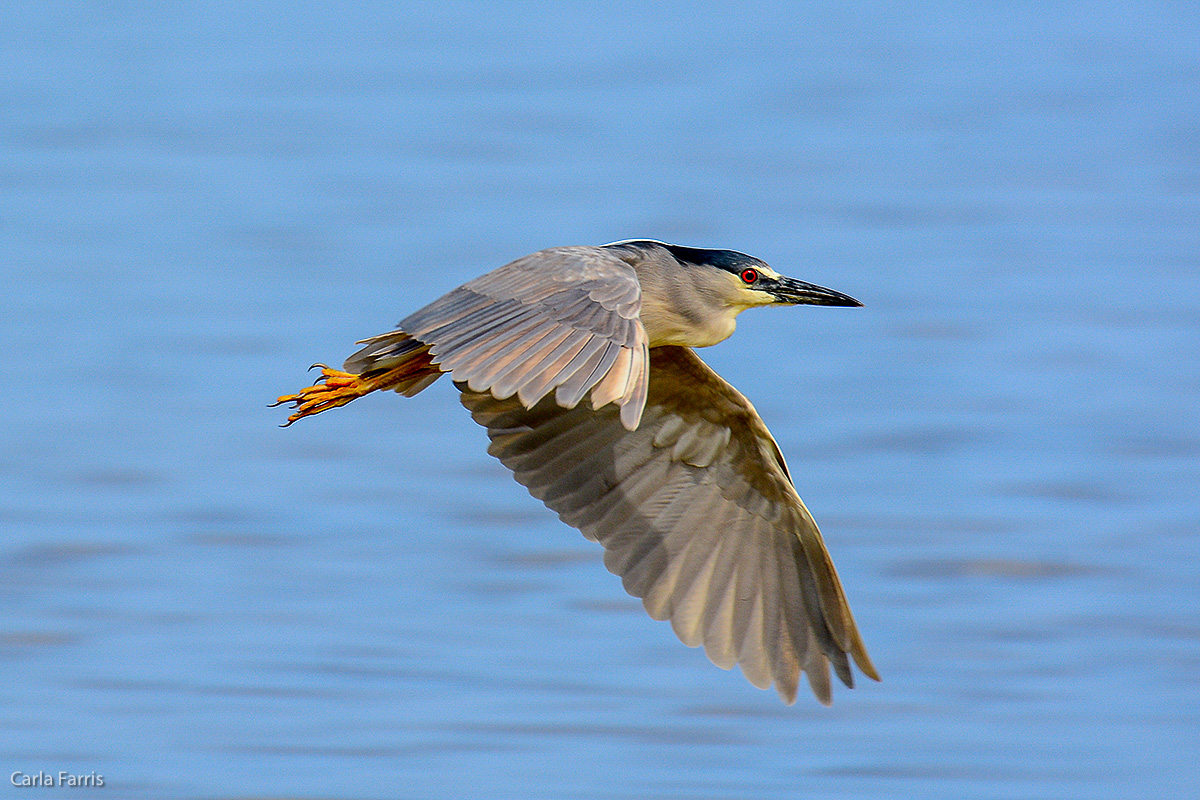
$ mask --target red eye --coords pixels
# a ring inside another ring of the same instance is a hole
[[[740,276],[743,281],[748,284],[754,283],[759,278],[759,273],[754,269],[749,268],[742,271]]]

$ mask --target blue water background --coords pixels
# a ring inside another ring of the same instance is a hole
[[[1178,2],[622,3],[71,3],[9,0],[0,5],[0,315],[4,360],[0,479],[0,796],[115,798],[1123,798],[1200,797],[1200,9]],[[866,308],[748,312],[734,338],[702,355],[754,401],[787,454],[798,489],[821,524],[883,682],[838,690],[831,710],[805,696],[791,709],[683,646],[603,569],[600,552],[512,483],[444,381],[413,400],[377,395],[286,430],[269,400],[305,384],[310,362],[338,363],[362,339],[475,275],[541,247],[639,237],[746,250],[786,273],[858,296]],[[19,790],[8,785],[13,771],[103,775],[104,789]]]

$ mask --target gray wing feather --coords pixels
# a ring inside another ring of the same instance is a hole
[[[678,637],[689,646],[703,645],[713,662],[726,669],[737,663],[754,686],[775,686],[785,701],[794,703],[802,670],[819,701],[831,700],[830,665],[846,685],[853,685],[848,656],[870,677],[876,678],[819,532],[793,488],[777,446],[751,405],[686,347],[660,347],[649,351],[647,403],[637,429],[627,430],[614,406],[561,408],[548,398],[529,408],[458,382],[464,404],[489,432],[490,449],[531,492],[587,537],[604,545],[606,567],[622,577],[626,591],[641,598],[651,617],[670,620]],[[607,375],[630,383],[634,368],[617,365]],[[591,391],[614,391],[598,383]]]
[[[609,363],[615,359],[615,344],[596,336],[584,351],[589,353],[588,357],[575,365],[570,377],[563,381],[556,389],[556,399],[559,405],[570,408],[575,406],[598,380],[594,377],[600,370],[600,364],[605,361]],[[578,356],[572,363],[579,360]]]
[[[403,319],[395,331],[362,341],[365,346],[346,360],[345,370],[359,374],[384,371],[396,367],[411,352],[413,339],[429,347],[433,367],[480,392],[490,392],[499,400],[515,395],[527,409],[552,392],[557,403],[571,408],[591,391],[594,405],[617,404],[625,428],[636,428],[646,396],[648,345],[640,318],[641,291],[634,268],[608,251],[594,247],[564,247],[540,251],[480,276]]]

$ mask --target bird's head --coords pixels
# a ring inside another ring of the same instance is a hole
[[[707,284],[707,289],[723,296],[728,304],[744,308],[776,304],[799,305],[861,306],[860,301],[839,292],[782,275],[758,258],[732,250],[690,248],[667,244],[666,249],[679,261],[693,271],[693,276]]]
[[[633,240],[609,245],[634,266],[642,287],[642,317],[652,344],[710,345],[727,338],[734,331],[736,315],[747,308],[772,305],[862,306],[860,302],[840,292],[781,275],[760,259],[732,250],[693,248],[647,240]]]

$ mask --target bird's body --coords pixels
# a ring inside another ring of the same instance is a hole
[[[845,295],[779,275],[762,261],[734,251],[697,249],[641,240],[594,247],[564,247],[538,251],[473,280],[403,319],[397,330],[365,340],[340,371],[324,368],[323,382],[280,400],[298,406],[288,423],[382,388],[413,396],[448,372],[475,420],[488,429],[490,449],[536,497],[606,550],[605,563],[656,619],[668,619],[688,646],[704,645],[713,662],[727,669],[738,663],[754,686],[775,686],[786,702],[794,702],[801,670],[821,702],[831,702],[829,664],[849,687],[853,685],[848,654],[865,674],[877,680],[819,532],[792,484],[779,448],[750,403],[690,350],[720,342],[733,333],[737,314],[749,307],[774,304],[860,305]]]

